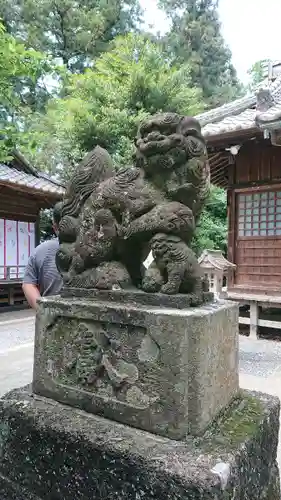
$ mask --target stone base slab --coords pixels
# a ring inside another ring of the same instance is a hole
[[[242,391],[226,412],[217,419],[201,438],[189,438],[184,442],[170,440],[69,407],[45,398],[32,395],[27,388],[10,392],[0,402],[0,496],[2,500],[125,500],[280,500],[279,475],[276,461],[279,421],[279,399],[267,395]]]
[[[200,307],[183,309],[147,306],[136,302],[138,296],[146,295],[127,292],[122,299],[113,301],[110,294],[96,294],[96,301],[79,298],[42,299],[36,321],[35,350],[33,389],[35,393],[110,419],[174,439],[182,439],[188,434],[199,435],[220,410],[226,406],[236,394],[238,389],[238,305],[227,301],[218,301]]]

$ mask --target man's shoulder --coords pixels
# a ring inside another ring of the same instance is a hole
[[[55,251],[58,250],[59,246],[59,242],[57,238],[55,238],[53,239],[47,240],[38,245],[34,250],[33,255],[34,257],[38,257],[39,256],[44,255],[51,251]]]

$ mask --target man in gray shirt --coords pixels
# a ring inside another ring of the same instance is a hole
[[[60,291],[62,286],[62,278],[57,269],[55,259],[59,244],[58,237],[44,242],[37,246],[29,259],[25,272],[22,289],[29,304],[35,310],[37,301],[41,296],[57,295]],[[53,230],[57,236],[59,222],[61,217],[61,211],[62,203],[57,203],[54,208],[53,213]]]

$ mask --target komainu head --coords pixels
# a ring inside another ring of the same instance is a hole
[[[168,170],[176,170],[182,165],[194,158],[207,158],[205,141],[201,133],[201,128],[199,122],[192,117],[182,116],[175,113],[165,113],[161,114],[157,114],[141,123],[136,139],[136,165],[144,169],[147,174],[156,174]]]

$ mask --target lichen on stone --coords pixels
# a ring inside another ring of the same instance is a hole
[[[229,407],[223,410],[207,429],[203,438],[199,438],[196,440],[198,444],[204,448],[210,449],[219,446],[226,450],[235,446],[239,446],[239,444],[244,443],[246,439],[253,437],[259,428],[261,420],[264,416],[264,409],[259,399],[241,392],[237,396],[229,406]]]

